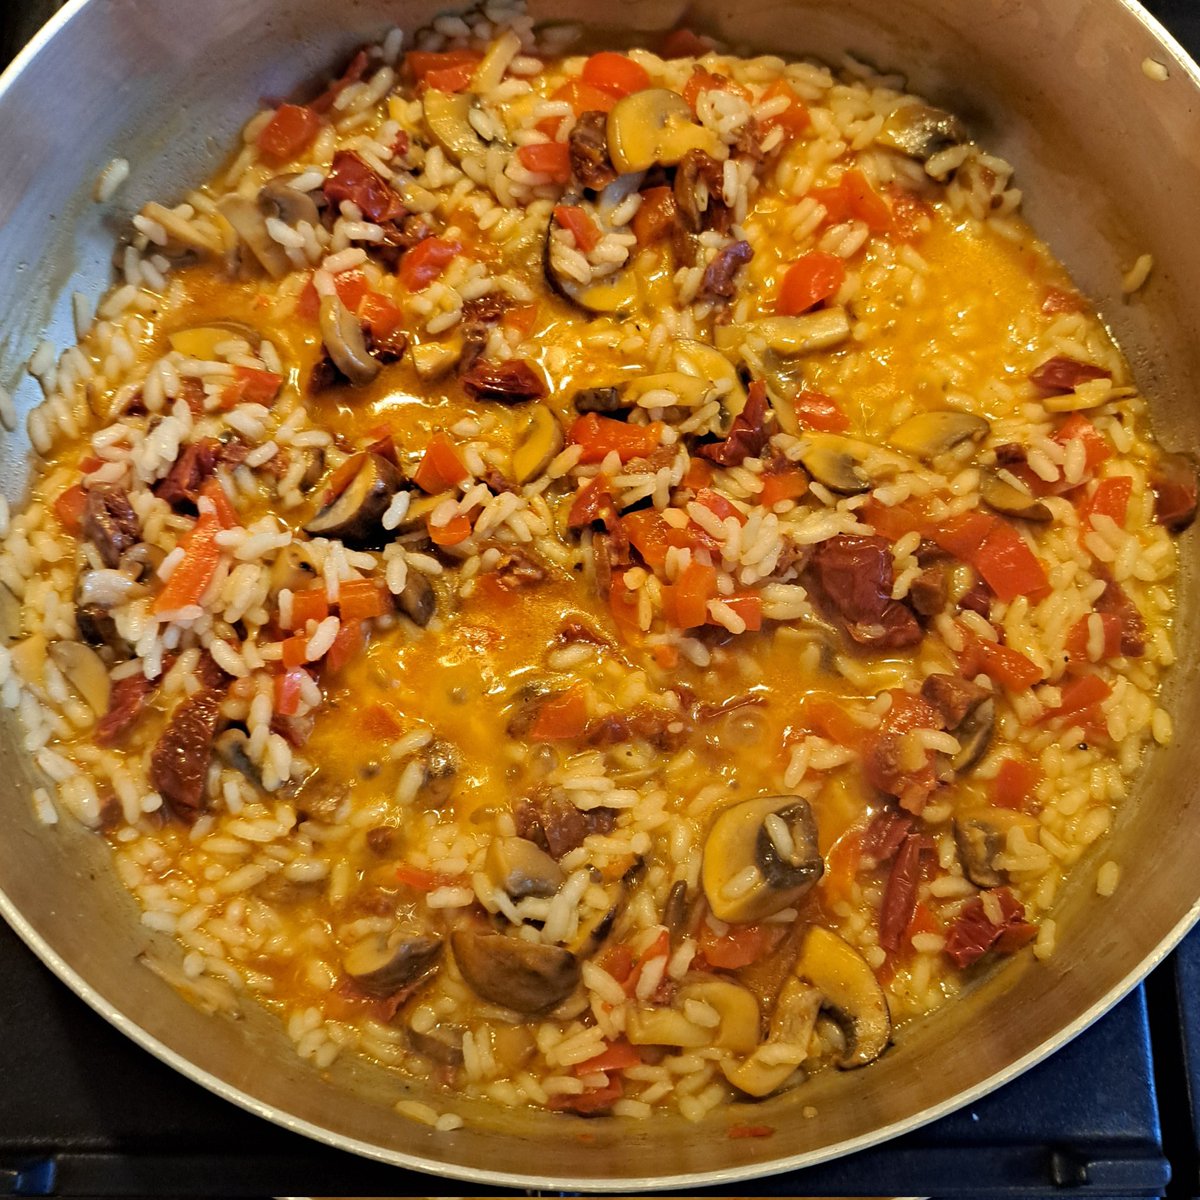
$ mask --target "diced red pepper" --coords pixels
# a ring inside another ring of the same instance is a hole
[[[257,144],[261,153],[269,159],[280,162],[294,158],[314,141],[320,128],[320,116],[309,107],[286,103],[279,106],[271,119],[258,135]]]
[[[1080,523],[1084,534],[1092,529],[1092,516],[1102,515],[1110,518],[1120,526],[1124,527],[1129,502],[1132,495],[1132,477],[1122,475],[1109,477],[1099,480],[1091,494],[1081,501],[1079,505]]]
[[[945,550],[976,568],[995,594],[1002,600],[1010,601],[1020,594],[1035,597],[1047,591],[1048,584],[1044,569],[1015,528],[1006,522],[979,512],[968,512],[951,519],[943,525],[930,531],[930,537]]]
[[[1113,449],[1107,438],[1097,430],[1093,423],[1080,413],[1071,413],[1053,436],[1055,440],[1065,447],[1071,440],[1082,439],[1085,450],[1085,466],[1089,472],[1093,471],[1103,462],[1112,456]]]
[[[806,253],[789,267],[783,278],[776,303],[776,310],[783,315],[798,315],[835,296],[845,281],[846,273],[844,260],[826,251],[813,250]]]
[[[427,893],[443,887],[451,887],[463,885],[463,877],[446,875],[418,867],[412,864],[402,863],[396,867],[395,874],[398,883],[414,890]]]
[[[53,509],[56,517],[66,532],[74,536],[79,536],[82,531],[82,524],[87,505],[87,493],[81,484],[75,484],[61,492],[56,498],[53,504]]]
[[[610,112],[620,98],[615,93],[601,89],[576,78],[557,88],[550,96],[550,100],[569,104],[576,118],[589,111]],[[556,139],[564,118],[555,116],[546,118],[536,124],[536,128],[550,139]]]
[[[221,390],[220,407],[224,410],[230,409],[241,403],[255,403],[268,406],[274,401],[283,382],[283,377],[275,372],[238,365],[234,369],[234,378]]]
[[[555,221],[563,228],[571,232],[578,249],[585,253],[590,251],[599,243],[601,231],[589,214],[579,205],[557,205],[554,210]]]
[[[529,731],[530,740],[541,742],[568,740],[579,737],[587,726],[588,712],[586,695],[582,687],[576,686],[564,692],[546,699],[539,708],[535,719]]]
[[[970,631],[960,628],[969,644],[966,658],[978,667],[968,673],[973,674],[981,671],[1010,691],[1025,690],[1043,678],[1043,671],[1026,656],[1011,648],[983,638],[975,638]]]
[[[886,201],[872,188],[864,174],[857,168],[844,173],[840,182],[840,187],[846,198],[850,214],[855,218],[863,221],[871,232],[890,233],[893,228],[892,213]]]
[[[465,514],[457,514],[444,524],[436,525],[430,523],[428,530],[430,538],[437,546],[451,546],[459,544],[472,535],[472,523],[470,517]]]
[[[299,712],[302,686],[307,673],[298,667],[287,670],[275,678],[275,712],[282,716],[293,716]]]
[[[631,222],[631,226],[639,246],[646,246],[669,234],[674,227],[678,209],[672,188],[665,186],[646,188],[642,193],[642,201]]]
[[[583,1115],[602,1113],[608,1111],[617,1100],[621,1099],[624,1090],[619,1074],[605,1086],[591,1089],[579,1094],[560,1093],[551,1096],[547,1102],[550,1109],[571,1111]]]
[[[427,71],[423,81],[426,87],[433,90],[449,93],[458,93],[468,89],[476,69],[476,64],[466,62],[453,66]]]
[[[458,453],[456,447],[445,433],[436,433],[427,445],[413,478],[418,487],[431,495],[456,487],[470,476]]]
[[[934,212],[933,208],[915,194],[905,188],[892,184],[886,190],[892,213],[893,228],[892,235],[896,240],[903,242],[912,242],[928,231],[932,223]]]
[[[849,419],[836,401],[824,394],[810,389],[801,389],[792,402],[799,423],[808,428],[829,432],[842,432],[848,429],[850,425]]]
[[[617,521],[617,511],[610,492],[608,476],[600,474],[593,479],[575,496],[568,515],[568,526],[574,529],[586,527],[596,521],[603,521],[606,526],[610,526]]]
[[[768,508],[772,508],[782,501],[798,499],[808,491],[808,480],[804,472],[796,469],[791,469],[762,477],[762,489],[758,497],[759,503]]]
[[[1047,713],[1043,719],[1086,719],[1098,708],[1099,704],[1111,694],[1111,685],[1092,672],[1078,676],[1062,686],[1059,706]]]
[[[199,496],[211,502],[222,529],[228,529],[239,526],[241,522],[236,511],[232,505],[223,486],[217,478],[213,477],[205,481],[200,490]]]
[[[1027,810],[1042,776],[1041,768],[1026,758],[1008,757],[1003,760],[997,773],[991,784],[991,802],[997,807],[1015,810]]]
[[[414,50],[406,53],[404,60],[404,72],[417,83],[423,83],[438,90],[463,90],[483,57],[478,52],[464,50],[438,51],[422,51]],[[442,82],[454,82],[458,77],[451,75],[456,70],[470,69],[461,87],[446,88],[437,86]]]
[[[763,599],[758,593],[744,592],[719,597],[732,611],[744,621],[748,632],[761,630],[763,615]],[[710,616],[706,619],[708,624],[719,625],[716,619]]]
[[[777,80],[764,91],[762,98],[763,103],[770,101],[782,96],[789,100],[788,107],[780,113],[768,118],[761,122],[763,129],[768,132],[777,128],[782,129],[788,140],[794,139],[807,131],[811,125],[811,117],[806,105],[790,84],[783,80]]]
[[[758,961],[772,951],[780,940],[778,931],[767,925],[751,924],[729,926],[726,932],[717,934],[706,921],[701,925],[699,941],[699,953],[709,967],[724,970],[738,970]]]
[[[334,672],[340,671],[365,645],[367,638],[366,627],[359,621],[342,621],[333,644],[324,659],[325,667]]]
[[[576,1075],[583,1075],[621,1071],[641,1064],[642,1058],[637,1048],[623,1040],[607,1043],[605,1050],[592,1058],[576,1064],[573,1070]]]
[[[663,586],[662,590],[664,614],[671,623],[682,629],[694,628],[705,624],[707,619],[707,602],[715,594],[716,568],[693,561],[680,574],[675,584]]]
[[[695,113],[700,95],[707,91],[718,90],[726,91],[745,100],[750,100],[750,94],[746,88],[735,82],[727,76],[709,71],[700,65],[696,65],[682,91],[682,96]]]
[[[569,434],[569,441],[584,447],[580,461],[586,464],[598,463],[615,450],[622,462],[649,454],[661,443],[662,427],[659,423],[636,425],[590,413],[580,417],[572,424]]]
[[[1102,641],[1101,652],[1097,661],[1104,661],[1120,656],[1124,633],[1123,622],[1117,613],[1095,613],[1102,626]],[[1070,661],[1079,663],[1092,661],[1089,651],[1091,636],[1091,615],[1078,620],[1068,633],[1065,644]]]
[[[152,610],[155,614],[169,613],[198,603],[215,575],[221,556],[221,551],[215,540],[222,527],[219,517],[214,513],[201,514],[184,543],[185,550],[184,557],[178,562],[154,603]]]
[[[534,173],[547,175],[553,182],[563,184],[569,182],[571,175],[571,167],[569,147],[565,142],[549,141],[524,145],[517,152],[517,156],[522,166]]]
[[[642,66],[626,55],[611,51],[602,51],[590,56],[584,64],[581,74],[582,80],[589,85],[622,97],[648,88],[651,82],[649,74]]]
[[[455,256],[462,252],[462,243],[435,237],[424,239],[407,251],[400,260],[399,275],[402,283],[411,292],[421,291],[440,276]]]
[[[324,587],[317,587],[293,593],[291,608],[291,622],[284,628],[304,630],[309,621],[321,622],[329,615],[329,605]]]
[[[401,310],[387,297],[379,293],[367,292],[356,307],[359,318],[376,338],[384,338],[392,334],[401,323],[402,315]]]
[[[339,596],[338,603],[341,620],[363,620],[381,616],[390,611],[392,607],[389,594],[385,586],[377,581],[368,579],[342,581],[339,585]]]

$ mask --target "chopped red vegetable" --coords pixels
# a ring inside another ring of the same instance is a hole
[[[811,117],[807,106],[791,86],[784,80],[777,80],[764,91],[761,102],[765,103],[785,96],[789,102],[787,107],[782,112],[767,118],[761,122],[763,130],[767,132],[778,128],[783,130],[786,138],[790,140],[806,132],[811,127]]]
[[[275,713],[281,716],[293,716],[299,712],[302,686],[307,674],[303,669],[296,667],[287,670],[275,677]]]
[[[648,88],[651,82],[649,74],[642,66],[626,55],[610,51],[602,51],[590,56],[583,66],[581,78],[586,83],[620,97]]]
[[[554,210],[555,222],[573,235],[577,248],[586,253],[592,250],[600,240],[601,232],[595,222],[583,208],[577,205],[557,205]]]
[[[404,59],[404,71],[412,77],[415,82],[438,90],[455,92],[465,90],[482,57],[479,53],[465,50],[437,51],[414,51],[407,52]]]
[[[773,950],[786,934],[768,925],[750,924],[729,926],[726,932],[717,934],[706,921],[701,924],[699,940],[699,955],[709,967],[724,970],[738,970],[760,960]]]
[[[661,443],[662,429],[660,424],[636,425],[590,413],[578,418],[571,426],[569,440],[584,447],[580,462],[587,463],[599,463],[610,453],[615,451],[622,462],[649,454]]]
[[[437,433],[431,439],[413,476],[415,484],[428,494],[435,494],[455,487],[468,478],[469,474],[458,453],[454,444],[445,433]]]
[[[1044,390],[1052,392],[1069,392],[1074,390],[1082,383],[1102,378],[1111,378],[1111,371],[1064,355],[1051,357],[1028,376],[1034,384]]]
[[[820,392],[809,389],[802,389],[792,402],[799,423],[808,428],[829,432],[842,432],[848,429],[850,425],[849,419],[835,400]]]
[[[544,742],[574,739],[582,734],[587,724],[588,712],[586,696],[582,688],[577,686],[557,695],[551,696],[543,702],[529,731],[529,738],[534,741]]]
[[[53,510],[56,517],[66,532],[74,536],[79,536],[82,530],[82,524],[87,505],[87,493],[81,484],[75,484],[65,490],[57,496],[53,504]]]
[[[664,614],[669,622],[683,629],[694,628],[705,624],[708,618],[707,601],[715,595],[716,569],[693,560],[680,574],[673,585],[662,585],[662,601]]]
[[[350,201],[358,207],[366,220],[376,223],[395,220],[405,215],[406,211],[398,193],[360,157],[352,151],[340,150],[335,153],[323,188],[326,198],[336,211],[343,201]]]
[[[623,1040],[607,1043],[604,1051],[592,1058],[576,1064],[573,1070],[576,1075],[584,1075],[601,1072],[605,1073],[624,1070],[641,1064],[642,1058],[637,1048]]]
[[[552,141],[522,146],[517,152],[517,157],[523,167],[532,172],[547,175],[553,182],[564,184],[571,179],[571,166],[569,146],[565,143]]]
[[[1026,944],[1036,936],[1036,927],[1025,921],[1025,908],[1006,887],[991,890],[1002,915],[1002,921],[997,926],[989,919],[982,899],[976,897],[969,900],[949,927],[945,948],[946,955],[960,968],[971,965],[994,947],[1002,953],[1010,953]]]
[[[1110,685],[1096,674],[1088,673],[1077,677],[1064,684],[1061,689],[1061,697],[1059,706],[1045,714],[1044,719],[1086,719],[1096,710],[1099,704],[1111,694],[1112,689]]]
[[[791,469],[761,477],[763,486],[758,498],[760,503],[768,509],[783,501],[798,499],[808,491],[808,481],[805,473],[797,469]]]
[[[423,240],[406,252],[400,261],[399,274],[402,284],[411,292],[421,291],[441,275],[449,264],[463,249],[461,243],[431,236]]]
[[[846,274],[844,260],[835,255],[819,250],[811,250],[789,267],[781,283],[776,308],[779,313],[786,315],[798,315],[835,296],[844,283]]]
[[[344,620],[362,620],[381,616],[390,611],[392,607],[389,593],[384,585],[375,580],[359,579],[342,581],[339,586],[339,596],[338,603],[340,616]]]
[[[319,115],[309,107],[286,103],[279,106],[271,119],[258,135],[257,144],[261,153],[269,159],[280,162],[294,158],[310,145],[316,138],[321,123]]]
[[[1036,789],[1042,778],[1042,772],[1036,764],[1025,758],[1009,757],[1003,760],[991,786],[991,798],[994,805],[1002,808],[1027,811]]]
[[[885,888],[879,919],[879,944],[886,950],[893,953],[900,949],[903,935],[914,914],[921,868],[920,857],[922,852],[931,848],[927,839],[920,834],[908,833],[896,852]]]

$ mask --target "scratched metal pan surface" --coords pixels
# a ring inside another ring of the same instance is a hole
[[[323,1076],[298,1060],[277,1025],[250,1004],[239,1021],[205,1015],[135,961],[150,943],[94,835],[36,825],[28,798],[36,779],[14,724],[0,727],[0,911],[63,982],[142,1046],[206,1087],[268,1120],[357,1153],[462,1180],[550,1189],[630,1192],[728,1182],[815,1163],[897,1135],[981,1096],[1043,1058],[1109,1008],[1173,947],[1200,911],[1200,873],[1184,847],[1200,844],[1200,739],[1188,734],[1200,722],[1194,541],[1184,542],[1178,666],[1167,699],[1181,737],[1153,757],[1105,852],[1123,862],[1122,887],[1103,907],[1088,896],[1092,871],[1062,898],[1057,955],[1045,965],[1017,959],[992,973],[964,1000],[902,1031],[890,1053],[862,1072],[826,1073],[804,1088],[762,1103],[754,1119],[777,1128],[772,1138],[730,1140],[720,1111],[700,1127],[666,1116],[644,1123],[588,1122],[586,1145],[577,1120],[551,1114],[466,1107],[467,1128],[442,1135],[395,1116],[396,1078],[348,1060]],[[1200,196],[1200,74],[1170,37],[1135,4],[1121,0],[971,0],[699,0],[690,4],[688,21],[752,48],[835,57],[846,51],[907,72],[913,89],[964,115],[982,142],[1016,164],[1032,221],[1108,319],[1154,406],[1159,437],[1172,448],[1200,448],[1200,337],[1200,243],[1195,224]],[[98,295],[108,284],[113,237],[147,198],[171,197],[208,176],[260,97],[286,95],[398,19],[414,28],[435,14],[431,0],[187,0],[73,0],[0,80],[0,378],[25,413],[38,397],[21,366],[44,333],[60,347],[71,343],[70,292]],[[545,17],[592,19],[650,37],[679,20],[685,0],[535,0]],[[20,429],[0,444],[0,481],[11,502],[21,498],[30,473],[29,443]],[[89,203],[91,181],[115,154],[129,158],[133,173],[114,210]],[[1158,265],[1147,288],[1129,303],[1120,297],[1120,270],[1146,251]],[[1168,80],[1153,83],[1141,69],[1148,56],[1168,66]]]

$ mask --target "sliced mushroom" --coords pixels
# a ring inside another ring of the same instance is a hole
[[[808,802],[796,796],[771,796],[734,804],[720,813],[707,834],[703,852],[701,882],[711,911],[722,922],[755,922],[793,905],[816,884],[823,874],[824,863],[817,846],[816,824]]]
[[[978,764],[989,748],[993,736],[995,720],[995,701],[989,696],[971,709],[953,732],[960,745],[960,751],[951,759],[950,766],[956,775],[964,774]]]
[[[442,939],[429,934],[417,934],[399,930],[389,935],[374,934],[358,942],[347,951],[342,960],[343,969],[361,990],[376,997],[387,997],[414,983],[433,969],[442,951]]]
[[[305,448],[303,452],[306,458],[306,467],[298,482],[298,488],[300,492],[306,494],[314,488],[323,476],[325,470],[326,456],[324,448],[318,446]]]
[[[135,582],[146,582],[154,575],[166,556],[165,552],[159,547],[147,542],[141,542],[129,549],[121,556],[118,569]]]
[[[12,644],[9,648],[10,662],[18,677],[29,686],[42,687],[48,652],[48,641],[43,634],[35,633]]]
[[[230,727],[222,732],[214,741],[213,748],[220,760],[227,766],[239,772],[252,782],[261,786],[262,778],[259,768],[250,756],[248,735],[242,728]]]
[[[608,314],[631,310],[640,299],[640,288],[635,273],[625,268],[629,259],[586,281],[579,279],[573,270],[574,255],[564,256],[565,245],[555,235],[559,227],[556,215],[552,213],[547,229],[543,252],[543,271],[547,282],[554,292],[586,311],[601,314]],[[604,222],[595,209],[588,209],[594,220],[603,230]]]
[[[366,454],[359,469],[340,495],[321,509],[304,528],[309,535],[341,540],[349,546],[359,548],[384,540],[386,535],[382,525],[382,518],[402,482],[396,467],[381,455],[372,452]]]
[[[749,337],[755,337],[763,341],[768,348],[786,357],[794,357],[832,348],[850,336],[850,323],[846,308],[836,306],[797,316],[776,316],[763,318],[744,325],[731,325],[720,327],[716,335],[716,347],[725,352],[735,350]]]
[[[692,1049],[706,1047],[711,1044],[713,1030],[689,1020],[685,1014],[676,1007],[646,1007],[632,1006],[627,1009],[626,1022],[626,1036],[630,1044],[637,1046],[666,1046]]]
[[[674,363],[679,372],[714,385],[721,385],[720,402],[720,420],[714,432],[723,437],[728,436],[734,420],[744,410],[747,400],[747,393],[732,362],[716,348],[704,342],[687,339],[675,342],[673,350]]]
[[[686,880],[680,879],[673,883],[664,906],[663,924],[667,929],[673,941],[684,931],[688,915],[688,886]]]
[[[488,1002],[526,1014],[544,1013],[558,1006],[570,995],[579,981],[580,967],[574,955],[562,948],[490,932],[461,929],[452,934],[451,939],[455,960],[464,979],[474,992]]]
[[[843,495],[859,494],[870,490],[871,482],[862,467],[864,446],[856,441],[833,434],[809,434],[799,456],[800,463],[814,480],[835,493]]]
[[[704,1004],[715,1011],[720,1019],[718,1026],[708,1028],[709,1039],[706,1044],[740,1053],[749,1053],[756,1047],[759,1037],[761,1016],[757,999],[749,989],[731,980],[708,978],[684,983],[677,994],[676,1003],[687,1014],[689,1000]]]
[[[575,935],[566,947],[578,958],[582,960],[593,955],[609,935],[628,903],[632,890],[645,871],[645,862],[639,858],[622,876],[618,883],[615,896],[607,908],[581,920]]]
[[[445,341],[427,342],[411,345],[410,353],[414,368],[419,378],[426,382],[434,382],[450,373],[462,359],[464,348],[464,339],[460,333]]]
[[[903,422],[893,430],[888,439],[892,446],[924,461],[929,462],[961,446],[982,441],[990,431],[990,425],[984,418],[968,413],[955,410],[931,410],[916,415]]]
[[[168,335],[168,341],[172,349],[183,356],[211,362],[217,358],[216,347],[234,339],[243,339],[255,350],[261,343],[261,335],[250,326],[234,321],[222,321],[178,330]]]
[[[426,576],[410,568],[406,578],[405,586],[397,598],[397,602],[401,610],[413,623],[422,628],[428,625],[436,609],[436,595],[432,585]]]
[[[1007,516],[1037,522],[1049,521],[1052,515],[1048,506],[1027,492],[1013,485],[994,473],[987,473],[981,481],[980,494],[983,501],[994,510]]]
[[[861,954],[835,933],[816,925],[808,927],[793,972],[796,978],[812,985],[821,995],[821,1009],[839,1025],[845,1038],[846,1046],[836,1063],[840,1068],[862,1067],[877,1058],[888,1045],[891,1035],[891,1021],[886,997],[870,966]]]
[[[820,991],[810,983],[793,976],[787,980],[779,994],[767,1039],[740,1063],[727,1060],[720,1065],[727,1081],[744,1093],[759,1098],[769,1095],[782,1086],[806,1059],[822,1000]]]
[[[317,581],[319,574],[316,563],[311,552],[305,544],[293,541],[278,552],[269,572],[270,592],[275,595],[286,588],[293,592],[304,591]]]
[[[320,212],[316,203],[310,194],[297,190],[289,182],[300,177],[296,172],[275,177],[267,182],[258,192],[257,204],[264,217],[275,218],[292,227],[304,221],[315,228],[320,222]]]
[[[602,414],[610,414],[625,411],[632,407],[630,401],[624,397],[620,388],[615,386],[585,388],[576,391],[572,399],[572,403],[577,412],[581,414],[593,413]]]
[[[565,445],[565,440],[561,425],[555,415],[546,405],[538,403],[531,406],[529,419],[517,439],[512,455],[513,478],[517,484],[526,484],[539,477]]]
[[[994,857],[1003,850],[1005,845],[1004,835],[992,824],[983,820],[971,818],[954,820],[954,837],[964,874],[970,882],[981,888],[996,888],[1007,882],[1007,874],[993,867]]]
[[[477,99],[468,92],[451,93],[430,88],[425,91],[422,101],[426,124],[433,139],[454,162],[461,163],[465,158],[487,152],[487,145],[470,122],[470,113]]]
[[[490,845],[485,862],[485,870],[491,882],[515,900],[531,897],[548,897],[556,894],[565,880],[565,875],[558,863],[534,843],[523,837],[496,837]]]
[[[94,650],[77,641],[58,641],[49,646],[49,655],[68,682],[81,697],[96,716],[102,716],[108,709],[111,690],[111,683],[105,663]]]
[[[281,278],[292,270],[292,264],[282,246],[271,237],[267,229],[264,216],[252,200],[236,194],[229,194],[217,202],[218,210],[256,259],[272,278]]]
[[[433,806],[444,804],[453,792],[460,766],[460,755],[452,743],[443,739],[435,739],[421,753],[424,770],[424,780],[420,793],[422,801]]]
[[[622,174],[644,171],[654,166],[675,166],[690,150],[697,149],[716,154],[717,139],[711,131],[700,125],[680,93],[662,88],[648,88],[621,98],[608,114],[606,133],[610,156],[615,167]]]
[[[365,385],[377,377],[381,369],[379,361],[369,353],[361,324],[355,314],[350,311],[337,294],[333,294],[320,297],[319,326],[323,342],[331,359],[340,372],[355,386]]]
[[[875,139],[877,143],[896,150],[912,158],[925,162],[938,153],[969,140],[967,131],[957,117],[941,109],[919,104],[907,104],[895,110],[887,119]]]
[[[419,1032],[410,1026],[407,1030],[408,1043],[415,1052],[443,1066],[457,1067],[463,1063],[462,1037],[465,1030],[463,1026],[437,1024],[427,1032]]]

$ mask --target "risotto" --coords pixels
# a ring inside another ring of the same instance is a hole
[[[6,525],[0,579],[20,602],[20,623],[0,656],[0,699],[17,712],[45,784],[32,799],[46,824],[66,814],[103,835],[147,926],[180,944],[145,961],[214,1011],[252,999],[275,1010],[302,1056],[323,1070],[342,1052],[364,1055],[454,1097],[640,1119],[670,1107],[695,1120],[726,1100],[765,1097],[822,1069],[864,1067],[886,1050],[897,1026],[939,1007],[1005,955],[1053,953],[1055,895],[1085,855],[1102,896],[1119,888],[1119,866],[1092,852],[1171,719],[1155,700],[1171,656],[1177,533],[1196,511],[1192,465],[1154,444],[1143,399],[1100,319],[1021,219],[1011,168],[976,144],[959,121],[867,67],[743,57],[683,29],[651,49],[582,51],[584,32],[495,4],[361,50],[318,97],[257,112],[228,164],[180,204],[146,203],[116,256],[121,279],[95,312],[77,296],[78,346],[34,355],[47,399],[28,418],[38,461],[29,501]],[[460,1117],[400,1098],[398,1111],[450,1130]],[[109,203],[129,168],[116,162],[96,185]]]

